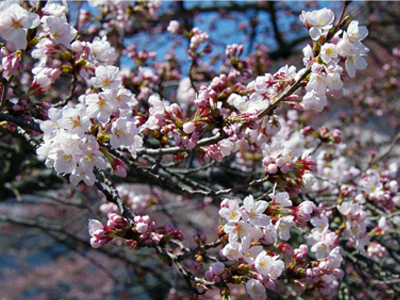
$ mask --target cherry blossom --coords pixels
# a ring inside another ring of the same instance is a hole
[[[118,121],[113,122],[111,130],[113,134],[111,135],[110,142],[111,146],[115,148],[118,148],[120,144],[127,146],[131,146],[135,141],[134,139],[139,130],[136,126],[135,123],[125,117],[121,118],[121,117],[116,120]]]
[[[267,276],[273,280],[276,280],[281,274],[284,268],[284,264],[283,261],[279,260],[277,255],[272,257],[268,255],[266,251],[262,251],[257,257],[255,261],[255,266],[258,272],[263,275]]]
[[[72,40],[76,37],[77,33],[77,30],[69,25],[62,17],[51,17],[46,19],[48,25],[50,29],[50,37],[55,41],[58,43],[63,45],[69,49],[71,49],[71,44]]]
[[[6,10],[1,12],[0,25],[0,32],[3,38],[8,41],[12,41],[15,45],[17,49],[25,49],[27,45],[27,39],[26,37],[27,29],[31,29],[37,27],[40,23],[39,17],[36,13],[29,12],[21,7],[20,5],[15,3],[9,6]]]
[[[309,30],[310,35],[313,40],[318,40],[322,35],[327,33],[328,30],[332,27],[332,23],[334,19],[334,13],[328,9],[324,8],[317,11],[308,12],[302,11],[302,14],[300,15],[300,19],[303,23],[305,27]]]
[[[226,221],[231,222],[229,221],[235,222],[239,221],[239,220],[241,217],[241,210],[240,212],[238,201],[235,199],[231,199],[233,200],[226,199],[228,200],[228,202],[227,206],[223,206],[219,211],[219,215],[225,219]]]
[[[118,88],[122,81],[116,80],[118,76],[119,68],[112,66],[101,66],[101,65],[97,67],[95,71],[96,77],[92,77],[91,79],[95,87],[100,88],[100,87],[104,89],[107,88],[114,89]]]
[[[263,300],[267,299],[265,288],[263,284],[259,281],[255,279],[250,279],[246,284],[246,288],[247,292],[252,300]]]
[[[268,216],[264,214],[263,214],[267,208],[268,204],[266,201],[260,200],[256,202],[255,202],[253,197],[254,196],[250,195],[244,199],[244,208],[242,211],[242,216],[244,220],[248,222],[254,226],[267,226],[270,224],[270,220]]]

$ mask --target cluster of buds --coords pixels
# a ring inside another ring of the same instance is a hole
[[[244,48],[243,44],[239,45],[235,44],[231,45],[228,45],[225,50],[225,54],[229,59],[229,61],[233,68],[229,71],[228,77],[231,82],[234,82],[241,74],[242,73],[245,77],[249,77],[248,63],[244,60],[240,60],[240,56],[243,52],[243,48]]]
[[[10,102],[13,103],[12,108],[15,112],[19,111],[19,112],[23,111],[27,111],[29,108],[29,106],[27,100],[23,99],[12,98],[11,100],[10,98]]]
[[[135,62],[137,66],[139,66],[143,65],[146,60],[151,59],[149,60],[153,60],[156,58],[157,54],[154,50],[150,52],[146,50],[141,51],[137,51],[137,48],[135,44],[132,44],[125,48],[122,54],[126,55],[130,58]]]
[[[203,43],[209,40],[209,36],[207,32],[203,32],[198,28],[196,27],[192,29],[191,33],[189,49],[189,56],[193,58],[194,56],[195,58],[195,52],[201,43]],[[213,50],[210,44],[203,49],[204,53],[209,53]]]
[[[243,44],[240,45],[234,44],[230,45],[228,45],[225,50],[225,53],[228,58],[233,59],[231,58],[235,58],[237,59],[243,52],[243,48],[244,48]]]
[[[321,140],[323,142],[332,142],[336,144],[339,144],[341,141],[342,137],[342,133],[339,129],[335,129],[331,131],[330,131],[324,126],[318,130],[318,136]]]
[[[129,228],[129,222],[123,217],[117,214],[113,213],[110,215],[106,226],[99,221],[94,219],[89,219],[89,225],[88,223],[89,233],[91,237],[90,243],[93,248],[97,248],[108,243],[118,236],[123,237]]]
[[[204,245],[206,243],[207,237],[201,232],[197,232],[193,237],[194,240],[197,245]]]
[[[300,193],[309,191],[312,187],[316,181],[314,176],[312,173],[316,171],[316,163],[312,157],[305,155],[303,158],[299,159],[294,162],[294,167],[286,173],[281,175],[278,180],[281,185],[290,195],[290,196],[295,198]]]
[[[305,270],[305,280],[308,285],[313,284],[320,290],[322,294],[327,295],[333,286],[338,283],[336,279],[342,279],[344,275],[344,271],[340,267],[341,263],[343,259],[340,253],[340,247],[335,247],[337,248],[332,249],[328,257],[322,261],[318,263],[311,264],[311,267]]]
[[[176,229],[173,225],[169,224],[162,226],[157,228],[157,231],[158,235],[162,237],[162,240],[165,244],[169,242],[169,240],[176,240],[183,241],[184,239],[184,237],[181,231]]]
[[[263,159],[263,163],[265,167],[265,172],[269,174],[275,174],[279,171],[284,174],[288,173],[292,169],[294,168],[295,157],[298,156],[297,149],[290,146],[285,146],[278,142],[274,141],[271,145],[264,143],[262,149],[264,158]]]
[[[147,215],[144,216],[135,216],[134,219],[135,224],[134,229],[134,230],[140,234],[139,238],[142,242],[146,244],[150,244],[152,240],[151,232],[155,229],[155,222],[151,220],[149,216]]]
[[[342,132],[338,129],[334,129],[331,131],[326,127],[325,126],[321,127],[316,131],[310,126],[305,126],[301,131],[304,136],[313,135],[320,139],[322,142],[327,143],[331,142],[337,144],[341,143],[342,137]]]
[[[366,255],[370,258],[377,257],[375,258],[381,259],[385,258],[387,256],[387,252],[386,248],[379,243],[375,241],[373,242],[371,242],[367,248]]]
[[[1,62],[2,72],[3,70],[2,75],[5,79],[9,80],[11,76],[17,76],[19,72],[22,67],[22,61],[21,56],[22,56],[19,52],[15,52],[15,53],[7,55],[3,57]],[[0,52],[2,52],[1,55],[5,52],[9,52],[2,48]]]
[[[308,250],[308,246],[304,244],[303,244],[298,248],[293,251],[292,259],[296,262],[295,263],[298,265],[304,265],[306,261],[306,257]]]
[[[224,264],[220,262],[216,262],[215,264],[211,265],[207,271],[205,272],[205,276],[206,278],[215,282],[219,282],[227,277],[227,275],[225,271],[225,266]]]

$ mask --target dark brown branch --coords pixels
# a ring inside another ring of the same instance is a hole
[[[98,188],[106,197],[107,201],[111,202],[117,205],[120,211],[122,216],[125,217],[130,223],[132,227],[134,223],[134,215],[130,209],[125,205],[124,201],[120,198],[117,190],[108,174],[103,170],[97,169],[96,172],[101,175],[105,184],[108,188],[108,191],[104,189],[100,182],[95,183]]]
[[[17,118],[9,114],[4,113],[0,113],[0,121],[6,121],[11,122],[21,127],[22,127],[33,130],[37,132],[42,133],[42,131],[37,123],[33,121],[24,120],[24,119]]]

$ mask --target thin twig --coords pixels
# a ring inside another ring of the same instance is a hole
[[[74,74],[73,73],[73,77],[71,81],[71,86],[69,95],[63,100],[62,100],[57,103],[53,105],[52,106],[52,107],[57,108],[57,107],[61,107],[65,106],[68,102],[68,101],[72,100],[74,93],[74,91],[76,87],[76,81],[77,79],[75,74],[75,70],[73,70]]]

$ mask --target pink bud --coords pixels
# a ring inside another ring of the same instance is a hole
[[[142,217],[142,221],[147,224],[150,224],[150,220],[151,221],[149,216],[147,215],[143,216]]]
[[[216,262],[215,264],[211,266],[212,270],[215,275],[220,275],[223,271],[224,273],[225,267],[225,265],[224,264],[220,262]]]
[[[126,165],[125,164],[122,160],[118,158],[114,158],[114,159],[111,164],[112,167],[115,175],[120,177],[125,178],[127,175]]]
[[[113,213],[109,216],[109,220],[107,222],[107,226],[111,228],[112,229],[121,229],[127,226],[128,225],[128,221],[123,217],[122,216],[115,213]]]
[[[315,267],[312,269],[313,276],[317,276],[321,275],[321,270],[319,268]]]
[[[334,138],[334,142],[336,143],[340,143],[342,138],[342,133],[339,129],[335,129],[331,132],[331,136]]]
[[[110,231],[106,229],[104,230],[99,230],[94,233],[93,236],[97,238],[98,239],[103,239],[108,238],[111,232],[112,231]]]
[[[311,134],[315,131],[314,130],[311,126],[307,126],[305,127],[301,130],[301,131],[304,136],[306,136]]]
[[[213,279],[213,281],[218,282],[222,281],[220,280],[222,279],[218,276],[214,276]]]
[[[211,44],[207,44],[204,48],[204,53],[211,53],[213,49],[213,48]]]
[[[278,249],[279,251],[289,255],[290,254],[292,253],[292,249],[290,245],[285,243],[286,244],[282,244],[278,245]]]
[[[318,63],[314,63],[312,66],[312,72],[315,73],[321,73],[323,69],[323,66]]]
[[[149,225],[148,223],[148,230],[150,231],[154,230],[156,226],[154,221],[151,221]]]
[[[140,233],[144,233],[146,232],[148,228],[148,224],[144,223],[137,223],[136,226],[136,230]]]
[[[285,165],[280,169],[283,174],[285,174],[291,170],[292,168],[287,164]]]
[[[307,277],[313,277],[313,273],[311,269],[306,269],[305,274]]]
[[[333,275],[339,279],[342,279],[344,276],[344,271],[342,269],[336,268],[333,271]]]
[[[319,265],[319,269],[320,268],[322,272],[326,272],[327,268],[328,270],[328,265],[326,261],[322,261]]]
[[[243,52],[244,47],[242,43],[240,46],[239,44],[238,51],[238,56],[240,56]]]
[[[165,235],[153,232],[151,234],[152,239],[157,243],[159,243],[163,237]]]
[[[275,289],[275,285],[274,281],[270,280],[266,283],[264,283],[264,286],[270,290],[274,290]]]
[[[195,131],[197,127],[196,126],[193,122],[189,122],[184,124],[183,125],[183,131],[188,134],[189,134]]]
[[[208,280],[212,280],[213,276],[213,275],[212,271],[208,270],[204,273],[205,275],[205,276]]]
[[[277,173],[278,169],[276,165],[274,164],[269,164],[268,167],[268,173],[273,174]]]

